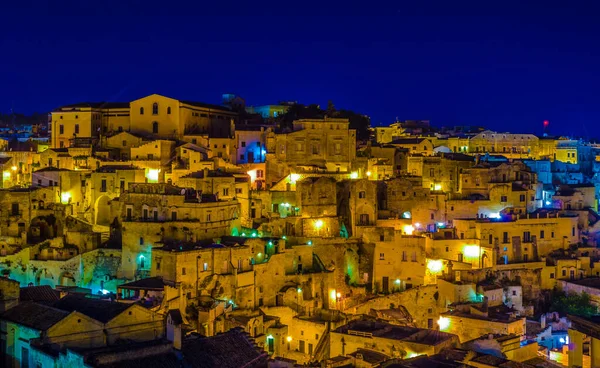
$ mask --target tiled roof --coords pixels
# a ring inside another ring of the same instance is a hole
[[[3,313],[0,317],[0,319],[9,321],[44,332],[46,330],[66,317],[69,313],[69,312],[51,307],[46,305],[30,302],[23,302]]]
[[[225,333],[209,338],[205,338],[201,337],[184,341],[182,348],[182,352],[184,357],[184,365],[196,368],[206,368],[219,367],[223,368],[250,367],[267,367],[268,356],[265,352],[255,346],[253,341],[240,329],[233,329]]]
[[[20,289],[20,301],[46,302],[53,302],[59,300],[59,293],[47,285],[43,286],[31,286]]]
[[[54,110],[54,112],[59,112],[63,110],[78,108],[129,108],[130,105],[129,102],[83,102],[67,105],[62,106]]]
[[[80,295],[68,295],[53,304],[53,307],[69,312],[76,311],[81,313],[102,323],[106,323],[130,307],[130,305],[121,303],[87,298]]]
[[[163,290],[165,285],[174,286],[174,283],[165,282],[161,276],[146,278],[124,284],[120,285],[119,288],[130,289],[146,289]]]
[[[180,100],[181,103],[193,106],[210,109],[215,110],[219,110],[225,112],[232,112],[229,108],[222,106],[204,103],[200,102],[190,101]]]

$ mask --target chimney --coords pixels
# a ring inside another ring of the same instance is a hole
[[[450,282],[454,282],[455,280],[455,275],[453,269],[453,265],[452,261],[448,261],[447,265],[448,275],[448,281]]]
[[[482,310],[483,312],[487,312],[488,310],[488,297],[486,296],[485,295],[483,299]]]
[[[540,319],[540,324],[542,329],[545,329],[546,325],[546,315],[544,314],[543,313]]]

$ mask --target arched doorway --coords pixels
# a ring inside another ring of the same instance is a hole
[[[95,207],[95,216],[96,214],[95,224],[107,226],[110,225],[110,217],[111,212],[110,205],[110,199],[108,196],[104,195],[97,199]]]

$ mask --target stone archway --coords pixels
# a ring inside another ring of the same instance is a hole
[[[59,285],[64,286],[77,286],[75,281],[75,277],[69,272],[63,272],[60,276],[58,282],[59,280]]]
[[[95,224],[100,225],[109,226],[111,222],[111,216],[110,199],[107,195],[103,195],[97,199],[94,207],[95,219]]]

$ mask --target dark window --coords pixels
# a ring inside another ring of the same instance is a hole
[[[540,239],[543,239],[545,237],[545,233],[544,230],[541,230],[540,233]]]
[[[60,124],[62,125],[59,125],[59,134],[64,134],[64,125]]]
[[[167,114],[169,114],[170,116],[171,112],[171,107],[167,107]]]
[[[74,132],[75,134],[79,134],[79,124],[75,124],[74,128]]]
[[[120,180],[120,190],[123,191],[125,190],[125,182],[122,178],[122,180]]]
[[[156,103],[153,103],[152,110],[152,114],[154,115],[158,115],[158,103],[154,102]]]
[[[158,221],[158,211],[155,210],[153,213],[154,221]]]
[[[359,198],[366,198],[366,192],[364,191],[360,191],[359,194]]]
[[[501,196],[501,200],[499,201],[503,202],[507,202],[507,196]]]
[[[14,217],[15,216],[19,215],[19,204],[17,203],[12,203],[11,209],[11,213]]]
[[[503,242],[504,244],[509,243],[509,239],[508,232],[504,232],[503,235]]]
[[[144,113],[144,108],[142,107],[140,107],[140,115],[143,115]]]
[[[145,238],[141,237],[139,239],[139,244],[142,245],[144,244],[144,239]]]
[[[177,219],[177,213],[176,211],[172,211],[171,214],[171,219],[172,221],[176,221]]]
[[[153,122],[152,127],[152,133],[154,134],[158,134],[158,122]]]
[[[531,242],[531,235],[529,231],[525,231],[524,233],[523,231],[523,242],[527,243]]]
[[[106,192],[107,190],[107,186],[106,179],[102,179],[101,181],[101,185],[100,192]]]
[[[525,202],[525,196],[526,195],[522,194],[520,196],[520,202]]]
[[[126,217],[127,217],[127,221],[131,221],[132,217],[132,208],[127,208]]]
[[[246,147],[246,142],[244,141],[241,142],[241,147]]]

